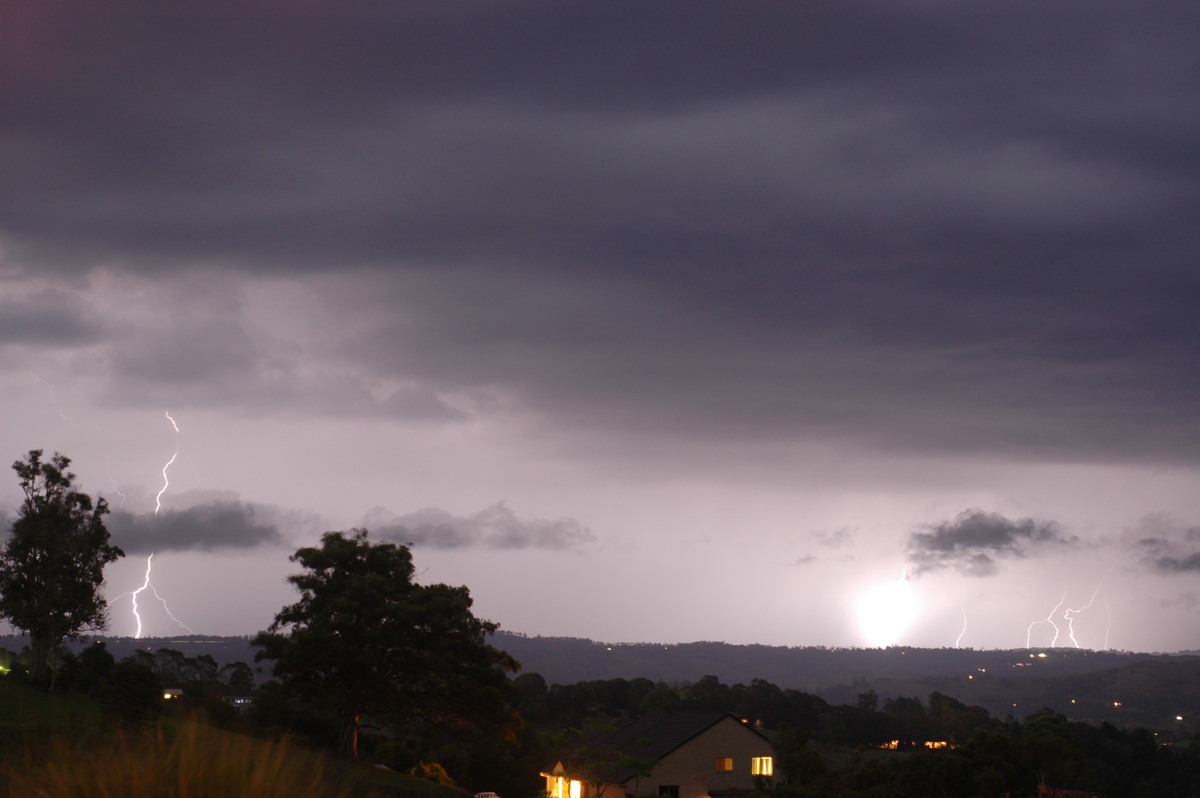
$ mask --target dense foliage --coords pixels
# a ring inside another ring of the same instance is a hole
[[[485,642],[497,625],[477,619],[471,611],[472,601],[466,587],[416,584],[410,551],[407,547],[369,541],[365,529],[350,533],[326,532],[319,547],[300,548],[291,558],[305,570],[288,578],[301,592],[299,601],[280,610],[268,631],[258,635],[259,658],[273,661],[273,673],[288,693],[311,702],[331,713],[340,725],[342,754],[357,759],[360,728],[366,719],[387,726],[392,734],[469,737],[485,731],[502,741],[513,719],[507,704],[508,673],[518,668],[515,660]]]
[[[0,555],[0,616],[9,619],[14,627],[28,632],[31,640],[31,676],[37,684],[50,684],[53,673],[48,660],[65,639],[104,629],[107,621],[106,605],[100,593],[105,565],[124,555],[120,549],[110,544],[103,517],[109,510],[103,497],[95,501],[75,487],[75,475],[69,472],[70,459],[59,453],[43,462],[41,450],[31,450],[24,459],[12,464],[19,477],[24,499]]]

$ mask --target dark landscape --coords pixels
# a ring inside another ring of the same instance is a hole
[[[781,687],[810,693],[834,704],[852,704],[861,693],[871,689],[882,698],[923,697],[935,691],[984,708],[994,717],[1021,717],[1045,706],[1075,720],[1171,730],[1200,730],[1200,652],[1152,653],[1077,650],[1073,648],[984,650],[895,647],[884,649],[748,646],[709,642],[678,644],[613,644],[575,638],[535,637],[500,631],[491,641],[522,664],[522,673],[538,673],[549,685],[638,678],[680,686],[712,675],[725,684],[747,683],[759,679]],[[118,659],[139,650],[174,649],[192,658],[207,653],[220,663],[254,662],[252,638],[190,635],[170,638],[99,638]],[[23,639],[0,637],[0,648],[19,648]]]

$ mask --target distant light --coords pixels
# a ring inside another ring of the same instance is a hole
[[[1114,701],[1112,706],[1118,708],[1122,706],[1122,702],[1118,701]]]
[[[1181,715],[1177,715],[1175,719],[1178,721],[1183,721],[1183,716]]]
[[[1046,652],[1042,652],[1037,655],[1039,659],[1040,658],[1046,658],[1047,656]]]

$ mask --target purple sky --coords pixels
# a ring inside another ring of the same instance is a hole
[[[413,543],[420,580],[469,585],[479,614],[512,631],[613,641],[1004,647],[1057,644],[1132,650],[1200,649],[1200,4],[1171,2],[612,2],[104,2],[8,1],[0,7],[0,451],[9,463],[33,447],[68,454],[84,488],[111,500],[113,538],[130,555],[107,571],[114,634],[135,632],[129,599],[154,551],[153,584],[179,620],[198,633],[253,634],[291,599],[288,555],[326,530],[368,526],[374,538]],[[145,634],[181,631],[144,593]],[[10,518],[17,504],[16,475],[6,471],[0,502]]]

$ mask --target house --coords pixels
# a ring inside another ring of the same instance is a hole
[[[714,798],[754,792],[772,781],[774,766],[772,743],[760,732],[729,713],[683,712],[669,715],[650,715],[623,723],[613,730],[587,739],[572,756],[563,759],[541,775],[546,778],[547,798],[638,798],[649,795],[671,798]]]

